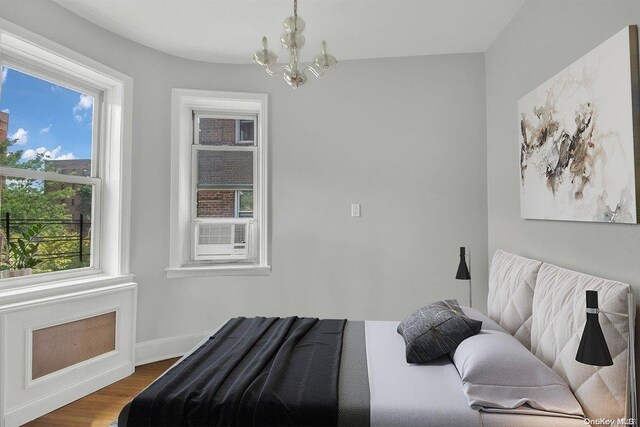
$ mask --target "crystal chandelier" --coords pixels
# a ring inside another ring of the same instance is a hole
[[[267,37],[263,37],[262,42],[262,49],[256,51],[254,55],[254,62],[265,67],[265,71],[270,75],[273,75],[283,71],[283,79],[294,89],[303,85],[307,79],[305,71],[310,71],[315,77],[323,77],[327,74],[328,70],[337,64],[337,60],[334,56],[327,54],[326,45],[326,41],[322,41],[321,54],[315,57],[314,61],[314,65],[309,65],[299,64],[298,59],[299,51],[305,43],[305,38],[302,34],[305,24],[302,18],[298,17],[297,12],[297,0],[294,0],[294,12],[293,16],[289,16],[283,23],[285,30],[281,38],[282,47],[289,50],[290,54],[290,60],[288,65],[283,65],[274,70],[271,66],[277,66],[278,58],[276,54],[268,49]]]

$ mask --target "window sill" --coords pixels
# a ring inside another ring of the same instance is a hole
[[[23,286],[25,287],[0,289],[0,311],[2,311],[19,306],[26,302],[32,303],[35,300],[46,302],[55,298],[61,295],[78,294],[78,295],[91,292],[98,292],[102,289],[127,284],[131,284],[134,276],[131,274],[114,276],[103,274],[95,274],[82,277],[64,280],[52,281],[30,285]]]
[[[11,288],[18,289],[16,288],[23,289],[37,285],[46,285],[61,282],[72,281],[76,279],[81,280],[97,277],[105,276],[100,269],[96,269],[88,266],[87,268],[83,268],[44,273],[0,279],[0,292]]]
[[[267,265],[230,265],[186,266],[182,267],[165,269],[167,278],[207,277],[212,276],[267,276],[271,274],[271,266]]]

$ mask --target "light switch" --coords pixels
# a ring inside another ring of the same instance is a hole
[[[359,204],[355,204],[355,203],[351,205],[351,216],[354,217],[360,217],[361,215],[361,205]]]

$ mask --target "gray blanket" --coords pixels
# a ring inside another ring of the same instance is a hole
[[[342,357],[340,367],[339,390],[339,402],[338,425],[342,427],[364,427],[369,426],[370,414],[370,394],[368,376],[365,336],[365,321],[348,321],[344,330]]]

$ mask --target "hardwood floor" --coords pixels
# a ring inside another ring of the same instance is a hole
[[[87,426],[96,427],[106,427],[117,418],[121,410],[128,402],[174,363],[178,359],[170,359],[149,364],[138,366],[134,374],[100,390],[30,422],[23,426],[30,427],[52,427],[56,426],[73,427]]]

